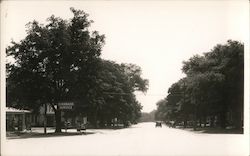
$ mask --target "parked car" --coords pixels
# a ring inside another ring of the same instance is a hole
[[[162,127],[162,123],[159,121],[157,121],[155,127]]]

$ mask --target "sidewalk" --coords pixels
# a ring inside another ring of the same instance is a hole
[[[223,128],[216,127],[210,128],[212,127],[197,127],[195,131],[192,127],[191,129],[191,127],[185,128],[182,126],[177,126],[174,128],[179,129],[180,129],[193,132],[200,133],[215,134],[243,134],[243,129],[241,130],[233,128],[221,129]]]
[[[61,133],[55,133],[55,128],[53,127],[47,127],[47,132],[48,133],[44,134],[44,128],[42,127],[35,127],[30,131],[24,131],[6,132],[6,138],[9,139],[14,139],[31,138],[36,138],[47,137],[51,137],[68,136],[81,135],[98,134],[96,133],[104,134],[114,130],[116,129],[93,129],[81,130],[81,132],[77,132],[77,130],[75,129],[67,129],[67,131],[64,129],[61,130]]]
[[[93,134],[95,133],[88,130],[83,131],[79,132],[78,133],[76,129],[68,129],[66,133],[65,129],[62,129],[61,133],[55,133],[55,128],[49,127],[47,128],[47,132],[48,133],[44,134],[44,128],[42,127],[35,127],[34,129],[33,127],[31,131],[24,131],[6,132],[6,138],[9,139],[15,139],[28,138],[32,138],[49,137],[67,136],[78,135],[84,135]]]

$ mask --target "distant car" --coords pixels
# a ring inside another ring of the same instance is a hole
[[[155,127],[162,127],[162,123],[159,121],[157,121]]]

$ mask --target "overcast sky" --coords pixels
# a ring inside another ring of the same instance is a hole
[[[171,1],[167,0],[165,1],[19,1],[3,1],[2,10],[2,37],[4,45],[10,45],[11,38],[15,41],[25,38],[25,24],[35,19],[41,23],[45,23],[46,19],[53,14],[66,19],[73,17],[69,9],[71,7],[83,10],[90,15],[88,18],[94,21],[90,29],[98,31],[106,36],[106,43],[102,52],[102,58],[108,59],[121,63],[134,63],[142,67],[143,77],[149,79],[149,91],[144,95],[140,93],[136,96],[143,106],[143,111],[149,112],[156,108],[156,102],[167,96],[167,89],[185,75],[181,71],[182,61],[187,60],[195,54],[201,54],[209,51],[218,43],[224,43],[229,39],[238,40],[242,42],[248,40],[248,33],[245,32],[248,28],[248,0],[233,0],[229,1],[225,0],[217,1]]]

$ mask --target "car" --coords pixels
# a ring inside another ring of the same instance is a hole
[[[155,127],[162,127],[162,123],[159,121],[157,121]]]

